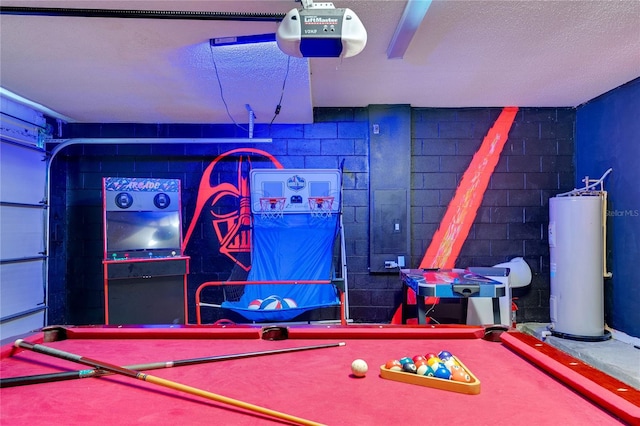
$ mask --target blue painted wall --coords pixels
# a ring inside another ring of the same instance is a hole
[[[604,182],[609,197],[608,218],[608,264],[613,276],[605,281],[605,321],[610,327],[635,337],[640,337],[640,283],[637,264],[640,256],[640,78],[598,97],[579,107],[576,114],[576,187],[581,187],[583,177],[598,178],[609,168],[614,169]]]

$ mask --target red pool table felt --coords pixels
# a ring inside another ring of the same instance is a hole
[[[532,337],[512,330],[502,333],[498,342],[485,339],[485,328],[464,326],[322,325],[296,325],[285,328],[289,338],[282,340],[265,340],[260,326],[213,325],[209,326],[109,326],[48,328],[23,339],[115,365],[128,365],[344,342],[344,346],[153,370],[148,373],[158,377],[315,422],[331,425],[500,425],[504,424],[575,425],[640,424],[640,392],[608,376]],[[85,425],[89,424],[218,425],[290,424],[283,420],[121,375],[115,375],[1,388],[0,393],[0,425]],[[480,381],[480,394],[471,395],[398,382],[380,377],[379,367],[389,359],[441,351],[447,350],[459,358]],[[10,344],[1,347],[0,378],[82,370],[89,368],[72,362],[21,349]],[[356,378],[351,375],[351,362],[359,357],[370,366],[365,378]]]

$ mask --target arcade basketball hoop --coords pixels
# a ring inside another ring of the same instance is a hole
[[[322,218],[327,218],[331,217],[332,211],[332,205],[335,197],[330,197],[308,197],[310,211],[311,217]]]
[[[260,200],[260,214],[262,218],[269,219],[278,219],[283,217],[283,212],[285,205],[286,198],[282,197],[261,197]]]

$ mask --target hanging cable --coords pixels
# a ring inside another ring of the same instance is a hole
[[[241,129],[248,132],[248,130],[237,123],[231,114],[229,110],[228,105],[224,96],[223,88],[218,70],[217,64],[215,60],[215,56],[213,50],[213,46],[209,45],[210,52],[212,61],[214,68],[217,81],[220,93],[221,99],[225,108],[227,115],[236,126]]]
[[[269,125],[271,126],[279,113],[280,113],[282,101],[284,95],[286,83],[287,82],[290,68],[291,56],[287,56],[287,65],[285,75],[282,86],[281,93],[278,103],[275,110],[274,115]]]

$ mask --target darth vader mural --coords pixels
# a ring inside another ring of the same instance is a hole
[[[284,168],[270,153],[254,148],[239,148],[224,153],[215,158],[203,172],[197,192],[195,208],[183,241],[183,251],[192,257],[201,258],[203,272],[219,273],[231,271],[230,279],[244,279],[251,266],[251,212],[249,179],[251,168]],[[222,264],[225,259],[228,263],[226,267]]]

